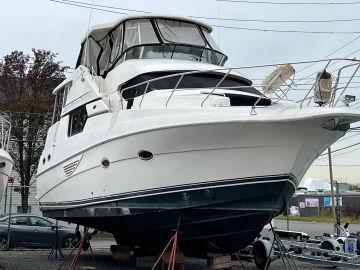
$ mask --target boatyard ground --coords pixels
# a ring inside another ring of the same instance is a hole
[[[10,270],[22,269],[31,270],[54,270],[58,268],[63,261],[48,261],[47,258],[49,251],[47,250],[14,250],[12,251],[8,251],[0,252],[0,263],[5,269]],[[104,270],[125,270],[146,269],[150,268],[139,268],[131,267],[123,263],[115,262],[112,259],[111,255],[108,251],[100,250],[95,250],[96,268]],[[188,258],[185,263],[185,270],[206,270],[206,260],[203,260]],[[93,266],[90,254],[88,253],[82,255],[79,263],[79,267],[89,266]],[[286,269],[282,265],[280,259],[271,263],[269,269],[278,270]],[[319,269],[319,266],[297,262],[300,269]],[[257,269],[253,262],[243,262],[246,269]],[[244,269],[241,264],[237,264],[231,269]],[[64,255],[66,255],[68,251],[64,251]]]
[[[0,264],[6,269],[12,270],[21,269],[33,270],[37,269],[41,270],[50,269],[57,269],[63,261],[48,261],[49,250],[42,250],[16,249],[9,251],[0,251]],[[149,267],[145,268],[139,268],[131,267],[128,265],[114,261],[109,250],[111,245],[115,244],[115,241],[111,238],[99,238],[95,237],[92,241],[92,246],[94,250],[96,265],[97,269],[109,270],[116,269],[126,270],[139,269],[149,269]],[[293,230],[303,231],[312,236],[319,235],[327,231],[331,228],[331,224],[327,223],[318,223],[300,222],[290,221],[290,229]],[[185,263],[185,270],[206,270],[206,261],[192,258],[188,258]],[[86,266],[93,266],[90,254],[87,250],[80,258],[79,267]],[[300,269],[319,269],[319,266],[298,262],[297,263]],[[280,260],[273,261],[269,269],[285,269]],[[275,220],[275,226],[280,229],[286,229],[287,224],[285,220]],[[253,262],[243,262],[245,269],[257,269]],[[360,224],[351,225],[352,231],[360,230]],[[241,264],[235,264],[233,269],[244,269]],[[69,250],[62,250],[65,256],[69,253]],[[345,268],[336,268],[340,270]],[[65,266],[63,269],[67,269]]]

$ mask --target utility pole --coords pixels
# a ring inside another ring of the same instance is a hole
[[[340,217],[341,219],[340,198],[340,191],[339,184],[336,180],[336,211],[336,224],[338,225],[336,229],[337,235],[340,235],[340,229],[339,227],[341,223]]]
[[[336,221],[336,217],[335,204],[334,187],[333,179],[332,162],[331,152],[331,148],[329,145],[328,149],[328,153],[329,167],[330,178],[331,190],[332,210],[332,218],[334,229],[334,235],[336,232],[336,225],[335,227]]]

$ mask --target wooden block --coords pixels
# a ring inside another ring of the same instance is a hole
[[[113,252],[112,255],[112,259],[118,261],[129,261],[131,258],[130,254],[126,252]]]
[[[211,269],[215,270],[216,269],[231,269],[231,256],[229,255],[215,254],[211,254],[208,258],[209,264],[208,266],[210,270]]]
[[[179,264],[184,263],[184,255],[181,251],[177,251],[176,254],[175,263]],[[162,259],[165,264],[168,264],[170,259],[171,252],[167,252],[169,251],[165,252],[162,258]]]

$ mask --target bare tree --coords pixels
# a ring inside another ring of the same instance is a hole
[[[30,181],[36,172],[37,164],[44,146],[47,130],[51,124],[52,109],[54,100],[52,91],[59,83],[65,79],[64,73],[65,69],[60,62],[56,60],[57,55],[50,51],[44,50],[33,49],[31,56],[19,51],[14,51],[5,57],[0,63],[0,111],[5,111],[8,115],[12,124],[12,146],[10,151],[15,163],[13,168],[19,173],[21,186],[22,212],[28,212],[28,203],[29,187]]]

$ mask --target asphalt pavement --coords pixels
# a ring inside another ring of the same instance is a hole
[[[289,230],[295,231],[299,231],[307,233],[310,237],[320,236],[324,233],[328,233],[332,234],[333,232],[333,225],[330,223],[311,222],[289,221]],[[274,226],[280,229],[286,230],[287,228],[287,221],[285,220],[281,220],[275,219],[274,222]],[[349,227],[350,232],[357,233],[355,232],[360,231],[360,224],[350,224]]]

